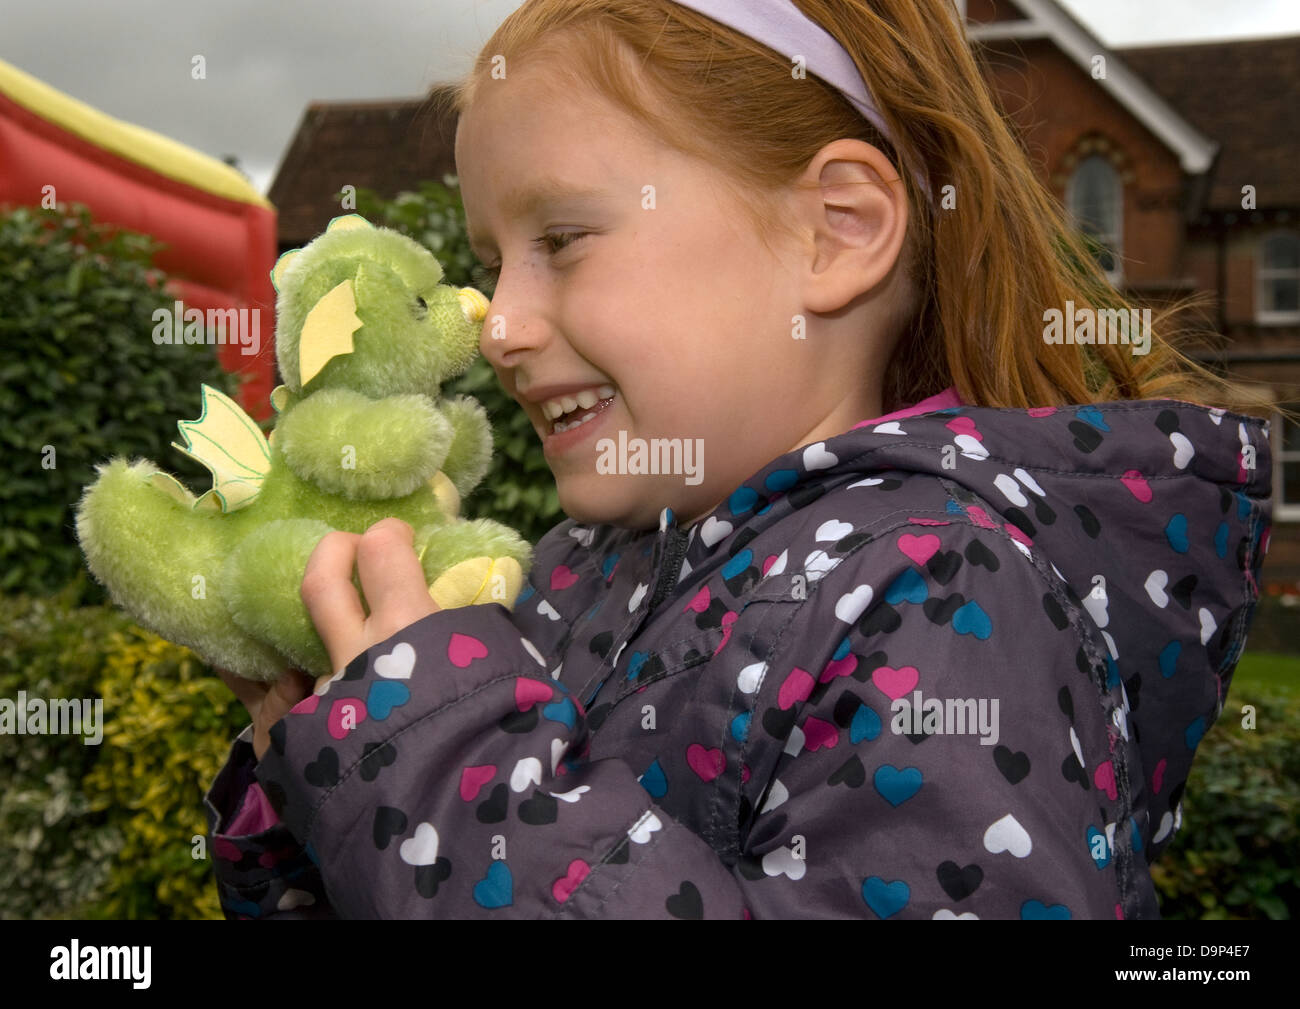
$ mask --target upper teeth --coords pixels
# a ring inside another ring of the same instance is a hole
[[[612,397],[615,393],[614,386],[606,384],[579,392],[575,395],[567,395],[544,401],[541,406],[544,416],[549,420],[554,420],[565,414],[580,408],[588,409],[600,401]]]

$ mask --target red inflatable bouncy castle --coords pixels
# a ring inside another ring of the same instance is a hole
[[[222,321],[255,319],[258,330],[255,341],[245,330],[216,347],[223,368],[247,377],[240,393],[241,405],[257,420],[270,415],[269,396],[275,382],[274,333],[275,293],[269,276],[277,258],[276,215],[270,203],[233,167],[154,132],[117,120],[0,61],[0,205],[40,206],[44,200],[88,205],[95,220],[149,234],[167,245],[154,262],[171,277],[168,289],[189,310],[197,309],[212,320],[212,310],[237,310],[218,314]]]

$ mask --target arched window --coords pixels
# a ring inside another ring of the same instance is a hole
[[[1256,320],[1263,323],[1294,323],[1300,320],[1300,235],[1282,231],[1265,237],[1261,243],[1257,266]]]
[[[1081,160],[1069,179],[1066,196],[1068,209],[1079,229],[1096,243],[1098,261],[1112,283],[1118,284],[1122,278],[1122,243],[1123,191],[1119,175],[1109,158],[1099,155],[1092,155]]]

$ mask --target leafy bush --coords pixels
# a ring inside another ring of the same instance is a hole
[[[468,518],[491,518],[514,527],[533,543],[563,518],[553,478],[527,415],[500,385],[490,364],[481,356],[464,375],[447,385],[447,395],[468,394],[481,401],[493,425],[495,452],[489,473],[463,503],[462,514]],[[417,192],[405,192],[388,201],[365,189],[357,190],[357,212],[372,222],[402,232],[429,248],[443,266],[446,282],[458,286],[474,286],[491,298],[495,286],[469,248],[463,209],[455,176],[447,175],[442,182],[426,181]]]
[[[85,206],[58,209],[16,208],[0,214],[0,446],[6,477],[0,484],[0,591],[40,593],[58,590],[84,564],[73,531],[71,508],[94,475],[94,465],[115,454],[149,457],[180,473],[200,480],[207,472],[169,447],[176,434],[175,421],[199,416],[201,382],[234,393],[234,380],[221,371],[213,345],[158,346],[153,343],[153,312],[175,302],[161,287],[162,274],[149,265],[159,245],[148,236],[94,224]],[[104,599],[96,586],[92,598]]]

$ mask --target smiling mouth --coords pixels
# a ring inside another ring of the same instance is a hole
[[[578,407],[559,416],[551,422],[550,434],[558,434],[575,429],[590,421],[610,406],[618,394],[615,391],[606,397],[598,400],[589,407]]]

